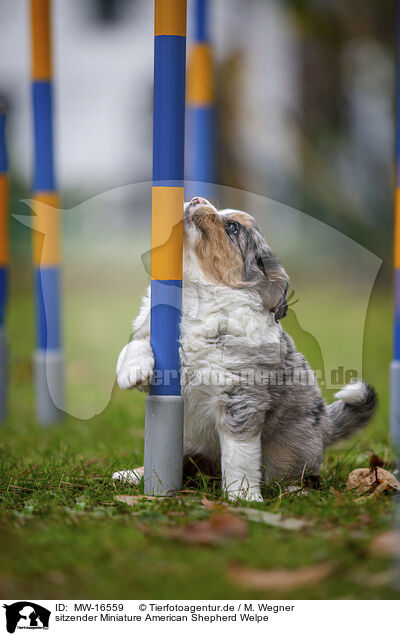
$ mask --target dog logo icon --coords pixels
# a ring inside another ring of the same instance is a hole
[[[49,621],[51,612],[45,608],[35,603],[28,601],[20,601],[10,605],[4,604],[3,606],[6,611],[6,623],[7,631],[12,634],[15,632],[16,628],[21,629],[48,629]]]

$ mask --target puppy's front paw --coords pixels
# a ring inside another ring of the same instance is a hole
[[[119,356],[117,364],[117,382],[121,389],[129,389],[135,387],[142,390],[148,387],[151,381],[154,367],[154,357],[150,343],[146,340],[137,341],[133,340],[124,347]]]
[[[254,487],[235,489],[231,488],[227,489],[226,493],[230,501],[263,502],[263,499],[260,490],[258,486],[252,486]]]
[[[117,378],[117,382],[121,389],[125,390],[130,389],[135,387],[142,390],[148,387],[150,383],[152,376],[153,369],[145,368],[141,365],[140,367],[134,366],[128,367],[124,367],[118,375]]]
[[[253,488],[246,491],[243,498],[245,501],[252,502],[263,502],[263,498],[260,491],[258,487],[257,488]]]

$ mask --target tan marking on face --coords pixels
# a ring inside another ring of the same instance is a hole
[[[232,287],[236,287],[243,282],[242,276],[243,268],[243,260],[239,252],[229,239],[225,231],[225,223],[223,219],[212,211],[208,209],[207,210],[196,213],[194,220],[201,233],[201,237],[195,248],[196,254],[200,265],[205,275],[216,284]]]
[[[242,212],[238,211],[228,217],[236,221],[244,226],[249,228],[253,227],[254,220],[248,215]]]

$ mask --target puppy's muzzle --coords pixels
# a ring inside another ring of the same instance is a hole
[[[191,201],[184,203],[184,217],[185,221],[193,221],[195,216],[202,214],[216,214],[217,212],[213,205],[206,199],[201,197],[192,197]]]

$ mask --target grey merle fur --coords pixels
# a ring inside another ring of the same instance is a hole
[[[217,343],[224,353],[224,368],[235,373],[250,369],[261,377],[266,377],[267,381],[242,381],[236,385],[217,388],[217,395],[210,395],[210,399],[216,398],[215,407],[224,411],[223,426],[229,434],[244,441],[261,434],[262,460],[266,480],[281,479],[291,482],[308,474],[318,478],[325,448],[330,444],[345,437],[366,424],[374,412],[376,405],[376,394],[372,387],[365,385],[365,397],[356,404],[351,405],[339,400],[329,405],[323,400],[319,386],[305,357],[297,351],[293,340],[282,328],[279,345],[272,344],[261,347],[250,346],[248,338],[221,332],[217,337]],[[286,314],[287,304],[286,297],[289,279],[284,269],[265,241],[257,225],[249,228],[240,224],[234,235],[227,234],[243,256],[243,289],[259,292],[265,309],[272,311],[271,320],[279,321]],[[217,463],[218,457],[209,457],[208,461]]]

